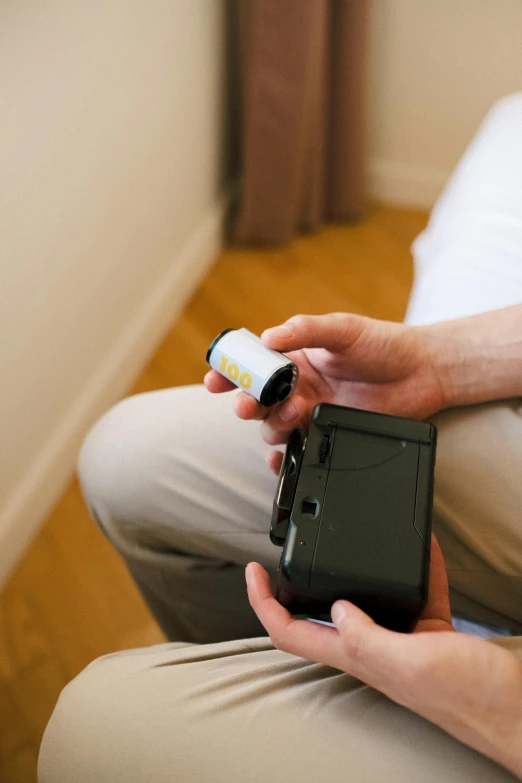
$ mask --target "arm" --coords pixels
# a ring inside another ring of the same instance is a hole
[[[415,327],[426,341],[444,391],[444,407],[463,406],[500,399],[522,396],[522,304],[470,317],[425,327]]]

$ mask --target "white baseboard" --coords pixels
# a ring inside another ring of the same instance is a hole
[[[128,325],[123,334],[100,364],[83,390],[63,416],[43,449],[38,453],[0,513],[0,587],[13,569],[63,491],[72,474],[81,442],[93,422],[128,389],[216,257],[222,245],[224,220],[232,195],[232,189],[211,207],[198,226]]]
[[[449,177],[451,172],[429,167],[415,166],[375,158],[370,160],[369,169],[370,191],[372,197],[377,201],[420,209],[431,209]]]

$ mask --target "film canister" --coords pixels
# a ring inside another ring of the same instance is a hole
[[[268,407],[283,400],[293,392],[298,380],[298,368],[290,359],[283,354],[266,347],[258,336],[244,328],[236,330],[230,328],[223,331],[211,343],[206,356],[207,364],[244,391]]]

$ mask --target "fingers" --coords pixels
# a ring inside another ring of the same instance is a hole
[[[334,628],[294,619],[286,609],[272,595],[269,576],[258,563],[250,563],[246,570],[248,596],[251,605],[277,649],[339,669],[374,687],[400,703],[405,704],[411,695],[415,696],[426,672],[432,668],[433,656],[429,651],[431,634],[415,635],[395,633],[378,626],[363,612],[347,601],[337,601],[332,608],[332,618],[335,624]]]
[[[271,590],[269,574],[266,571],[260,564],[254,562],[248,564],[245,572],[247,584],[247,590],[250,603],[255,612],[262,623],[267,630],[271,629],[281,631],[287,628],[294,621],[289,613],[274,597]]]
[[[275,408],[269,410],[269,415],[265,418],[261,427],[261,437],[270,445],[279,445],[285,443],[288,439],[289,433],[293,430],[300,427],[306,427],[309,413],[307,403],[303,397],[297,393],[279,405],[273,407]]]
[[[284,456],[282,452],[275,450],[268,454],[267,458],[267,462],[272,472],[278,475],[280,471]]]
[[[264,420],[269,414],[269,409],[259,403],[256,399],[241,391],[234,399],[233,406],[235,414],[241,419],[246,420]]]
[[[261,337],[267,347],[280,351],[291,351],[303,348],[325,348],[331,351],[342,351],[352,346],[367,326],[370,320],[361,316],[342,313],[333,313],[326,315],[317,316],[307,315],[296,315],[281,325],[264,331]]]
[[[347,601],[338,601],[332,606],[331,615],[342,642],[344,670],[384,692],[389,692],[389,683],[402,677],[407,659],[410,636],[390,631],[375,624],[373,620],[360,609]]]
[[[289,433],[295,428],[306,425],[308,414],[308,405],[301,395],[295,394],[285,401],[270,408],[263,406],[254,398],[244,392],[239,392],[235,397],[233,403],[234,412],[241,420],[256,420],[263,421],[261,432],[263,439],[270,445],[280,445],[287,441]],[[221,393],[235,390],[237,387],[214,370],[210,370],[204,377],[204,385],[211,393]]]
[[[230,391],[236,388],[234,384],[219,373],[213,369],[206,373],[203,381],[206,388],[212,393],[221,393]]]
[[[301,620],[296,620],[274,597],[271,591],[269,576],[259,563],[250,563],[246,570],[248,596],[252,607],[277,649],[340,669],[384,691],[389,690],[390,681],[395,681],[404,670],[407,658],[404,640],[412,637],[391,632],[379,627],[363,612],[348,602],[339,601],[332,608],[332,618],[336,624],[336,629]]]
[[[451,630],[452,621],[449,597],[449,590],[447,574],[441,549],[435,536],[432,533],[431,540],[430,570],[429,583],[428,601],[421,617],[421,621],[416,630],[420,631],[426,629],[421,623],[426,620],[439,620],[451,626],[445,630]]]
[[[235,397],[233,401],[233,406],[235,414],[241,419],[246,420],[262,420],[269,415],[270,409],[263,406],[254,398],[244,392],[240,392]],[[204,377],[204,384],[208,391],[215,393],[222,393],[237,390],[237,386],[214,370],[210,370]]]
[[[260,621],[267,631],[275,647],[283,651],[342,669],[342,652],[339,635],[334,629],[303,620],[296,620],[290,614],[272,595],[269,576],[259,563],[250,563],[246,570],[247,587],[249,600]]]

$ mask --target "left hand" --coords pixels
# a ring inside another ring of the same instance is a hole
[[[391,699],[435,723],[453,736],[522,776],[522,664],[511,653],[486,641],[456,633],[452,627],[447,578],[442,554],[436,539],[432,536],[430,579],[428,604],[412,635],[393,632],[375,624],[371,618],[348,601],[337,601],[332,608],[334,628],[294,618],[272,595],[268,574],[258,563],[249,563],[246,573],[250,603],[277,649],[345,671],[380,691]]]

